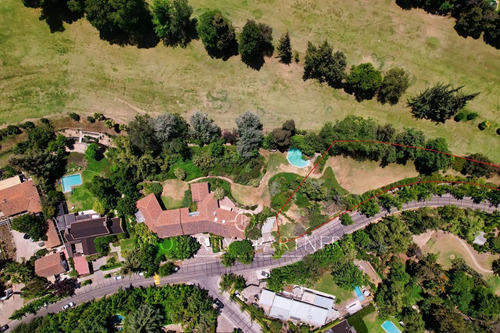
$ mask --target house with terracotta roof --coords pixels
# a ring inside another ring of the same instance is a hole
[[[46,221],[48,226],[47,233],[46,232],[47,241],[44,242],[47,249],[50,249],[58,246],[62,244],[61,241],[59,234],[56,228],[53,220],[50,219]]]
[[[63,252],[57,253],[47,255],[38,259],[34,261],[35,268],[35,272],[38,276],[48,278],[60,274],[64,273],[68,270],[68,266],[65,258]]]
[[[156,233],[159,237],[163,238],[201,233],[212,233],[223,237],[237,239],[243,239],[245,229],[249,222],[249,218],[242,213],[231,207],[227,203],[221,207],[219,202],[209,190],[209,185],[206,181],[201,183],[191,184],[192,199],[197,205],[197,211],[190,213],[188,208],[184,208],[168,210],[163,210],[156,196],[153,194],[148,195],[137,202],[137,210],[136,217],[138,223],[145,223],[149,229]]]
[[[122,228],[120,218],[112,218],[105,216],[102,217],[98,214],[68,214],[57,220],[57,226],[60,232],[63,233],[65,247],[69,257],[77,257],[83,255],[90,255],[97,254],[97,252],[94,241],[98,237],[102,237],[116,235],[120,234],[124,232]]]
[[[6,219],[29,213],[38,213],[42,212],[42,208],[40,196],[37,188],[33,181],[29,180],[22,182],[20,176],[16,176],[8,180],[4,180],[5,183],[0,187],[0,219]]]

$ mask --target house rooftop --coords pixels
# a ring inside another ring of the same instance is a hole
[[[48,221],[47,219],[48,229],[46,234],[47,238],[47,241],[45,241],[45,245],[47,249],[48,249],[61,245],[61,241],[59,237],[58,232],[53,221],[49,219]]]
[[[42,207],[40,197],[37,189],[32,179],[0,190],[0,208],[1,214],[6,217],[18,215],[24,213],[38,213],[42,211]]]
[[[141,199],[137,203],[138,213],[135,215],[145,222],[149,229],[156,233],[162,238],[191,234],[202,233],[206,232],[230,238],[244,238],[244,231],[249,221],[248,217],[240,213],[225,209],[219,207],[219,202],[209,190],[208,183],[205,182],[201,183],[196,183],[191,185],[192,197],[197,204],[198,212],[189,212],[188,208],[184,208],[168,210],[163,210],[158,200],[153,193]]]
[[[55,275],[63,273],[66,271],[61,262],[60,252],[54,254],[50,254],[35,260],[34,265],[35,263],[35,273],[39,276],[47,278]]]

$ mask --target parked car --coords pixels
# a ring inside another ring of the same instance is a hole
[[[23,239],[27,240],[30,239],[30,235],[27,233],[26,232],[23,236]]]
[[[123,276],[119,275],[120,276],[115,276],[114,278],[115,280],[119,280],[123,279]]]
[[[224,304],[218,299],[215,299],[214,301],[214,305],[218,307],[217,308],[221,309],[224,308]]]
[[[39,243],[38,244],[39,247],[43,247],[45,244],[43,241]]]
[[[67,304],[62,307],[63,310],[66,310],[75,306],[75,303],[73,302],[71,302]]]
[[[263,276],[266,278],[269,278],[270,277],[270,273],[266,271],[262,271],[261,274]]]
[[[6,332],[9,328],[9,326],[7,325],[3,325],[5,326],[0,327],[0,332]]]
[[[13,294],[13,292],[12,288],[9,288],[5,290],[5,295],[1,298],[0,299],[1,301],[6,300],[10,298]]]
[[[257,302],[259,301],[259,297],[256,293],[254,296],[254,301]]]
[[[175,266],[174,271],[175,272],[176,272],[181,268],[179,266]]]
[[[139,274],[138,272],[139,276],[144,277],[144,272],[139,272]]]

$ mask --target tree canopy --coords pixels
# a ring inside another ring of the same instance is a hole
[[[292,60],[292,48],[289,33],[288,31],[282,35],[278,41],[277,52],[281,62],[285,64],[290,64]]]
[[[454,116],[466,106],[467,101],[474,99],[479,93],[468,94],[464,94],[460,91],[463,87],[454,88],[449,85],[439,83],[432,88],[428,88],[417,96],[411,97],[408,101],[408,106],[411,107],[413,116],[420,119],[427,119],[439,123],[439,122],[443,123]]]
[[[409,86],[409,74],[403,68],[393,67],[385,74],[379,89],[377,96],[378,101],[383,104],[388,103],[392,105],[397,104],[402,96]]]
[[[220,10],[208,10],[200,16],[197,28],[198,33],[209,55],[214,58],[221,58],[225,60],[234,55],[238,55],[238,44],[237,42],[234,28],[229,20],[224,16]]]
[[[212,142],[217,141],[221,136],[221,129],[212,119],[208,118],[207,114],[197,111],[190,116],[190,123],[192,128],[191,132],[191,136],[199,141],[203,144],[208,144]]]
[[[272,29],[269,25],[262,23],[257,23],[252,20],[248,20],[244,26],[240,35],[239,50],[242,61],[250,67],[254,69],[259,70],[263,65],[265,56],[269,57],[273,55],[274,48],[272,44]]]
[[[346,81],[349,90],[352,90],[357,100],[359,101],[367,99],[372,99],[382,82],[382,77],[381,72],[375,69],[371,63],[363,63],[359,65],[353,65],[349,74],[346,79]]]
[[[48,228],[48,224],[43,216],[35,214],[25,214],[20,216],[13,219],[11,225],[12,229],[16,230],[23,233],[28,233],[31,238],[36,241],[44,239]]]
[[[170,46],[178,46],[185,47],[189,44],[191,40],[197,38],[197,33],[196,29],[197,21],[195,18],[191,18],[194,9],[188,4],[187,0],[154,0],[152,7],[152,19],[156,35],[163,40],[164,44]]]
[[[310,42],[309,41],[306,52],[303,78],[304,80],[311,79],[315,79],[321,82],[325,82],[334,87],[340,87],[346,75],[346,71],[347,59],[345,55],[341,50],[333,53],[333,49],[326,40],[322,44],[317,47]]]
[[[240,155],[245,158],[251,158],[257,154],[257,150],[260,146],[263,140],[262,124],[258,116],[248,111],[246,111],[243,115],[235,119],[238,129],[239,138],[237,140],[237,148]]]

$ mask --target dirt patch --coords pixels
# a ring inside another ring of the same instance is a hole
[[[405,178],[416,177],[418,174],[412,163],[408,163],[406,166],[394,164],[381,168],[377,162],[367,161],[360,162],[350,158],[336,156],[328,159],[327,166],[331,166],[339,184],[345,189],[354,194],[361,194],[369,190],[376,189],[388,184],[398,181]]]
[[[173,199],[174,200],[178,201],[182,200],[184,196],[184,192],[189,188],[187,183],[183,181],[175,179],[170,179],[172,180],[168,180],[163,183],[163,189],[162,196],[168,197]]]
[[[0,247],[2,254],[0,254],[0,258],[4,257],[4,259],[15,259],[16,257],[16,249],[12,235],[9,226],[6,224],[0,226]]]
[[[422,246],[422,251],[425,253],[434,253],[438,254],[438,263],[442,264],[445,269],[450,268],[452,259],[457,258],[463,258],[470,267],[487,277],[492,276],[491,265],[492,261],[498,257],[489,253],[479,253],[472,247],[464,241],[452,234],[441,231],[436,231],[430,238],[424,246]],[[420,237],[433,231],[430,231],[419,236]]]

